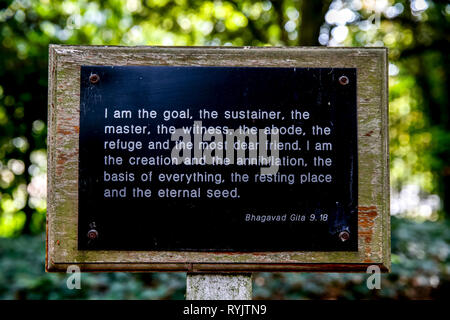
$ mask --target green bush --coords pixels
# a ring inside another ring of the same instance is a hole
[[[449,290],[450,280],[450,235],[448,223],[431,222],[417,223],[402,219],[392,218],[393,231],[392,238],[392,273],[382,275],[381,290],[369,290],[366,285],[367,274],[309,273],[254,273],[254,298],[259,299],[313,299],[317,298],[336,299],[405,298],[430,298],[444,297]],[[184,299],[186,273],[82,273],[81,278],[81,290],[69,290],[66,285],[67,274],[57,274],[45,273],[44,269],[45,249],[44,236],[24,236],[13,238],[0,239],[0,299]]]
[[[263,273],[255,276],[254,281],[254,297],[261,298],[305,299],[309,298],[334,299],[358,299],[389,298],[426,299],[443,298],[449,290],[450,280],[450,230],[448,222],[430,222],[418,223],[393,217],[392,222],[392,273],[381,275],[381,290],[369,290],[365,284],[369,274],[314,273],[300,273],[278,274]]]

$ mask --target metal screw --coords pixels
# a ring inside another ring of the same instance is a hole
[[[350,233],[347,231],[343,231],[339,233],[339,237],[343,243],[344,242],[347,241],[350,237]]]
[[[342,85],[347,85],[349,82],[349,80],[347,76],[341,76],[339,79],[339,83]]]
[[[88,231],[87,236],[89,239],[93,240],[97,238],[98,238],[98,231],[94,229],[92,229]]]
[[[91,74],[89,78],[89,81],[93,84],[97,83],[100,79],[100,77],[96,74]]]

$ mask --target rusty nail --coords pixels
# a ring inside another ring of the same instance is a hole
[[[339,233],[339,237],[343,243],[344,242],[347,241],[350,237],[350,236],[349,232],[345,231],[343,231]]]
[[[92,229],[88,231],[87,236],[88,238],[92,240],[97,238],[98,236],[98,231],[94,229]]]
[[[100,77],[96,74],[91,74],[89,78],[89,81],[93,84],[97,83],[100,79]]]
[[[339,79],[339,83],[342,85],[346,85],[350,82],[349,81],[348,77],[344,76],[341,76]]]

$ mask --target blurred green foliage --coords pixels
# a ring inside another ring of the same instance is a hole
[[[55,274],[45,273],[44,263],[45,257],[44,236],[29,236],[25,235],[18,238],[3,239],[0,243],[0,299],[7,299],[130,299],[184,299],[185,291],[185,274],[175,273],[149,273],[145,274],[119,273],[81,274],[81,290],[71,290],[66,287],[67,274]]]
[[[415,298],[444,298],[450,289],[449,244],[450,240],[449,225],[430,222],[421,223],[393,218],[392,248],[393,252],[393,273],[382,275],[381,290],[369,290],[366,285],[367,274],[307,273],[254,273],[254,299],[313,299],[317,298],[334,299]],[[66,284],[68,275],[44,273],[44,263],[45,253],[43,236],[23,236],[15,239],[5,239],[0,242],[0,298],[7,299],[166,299],[184,299],[186,274],[182,273],[101,273],[81,274],[81,290],[68,290]]]
[[[112,45],[215,45],[254,46],[277,45],[384,46],[389,47],[390,98],[390,146],[392,195],[393,233],[393,273],[383,279],[384,291],[367,293],[363,275],[260,274],[255,277],[255,297],[275,297],[301,298],[308,297],[355,298],[376,295],[387,297],[433,297],[448,289],[449,253],[450,174],[449,43],[450,3],[442,0],[266,0],[262,1],[238,0],[207,1],[199,0],[40,0],[0,0],[0,271],[0,298],[50,298],[65,297],[88,298],[182,298],[184,276],[178,274],[132,275],[116,274],[84,275],[86,290],[74,292],[65,290],[64,275],[42,275],[43,246],[40,235],[45,228],[46,196],[46,140],[48,43]]]
[[[340,274],[336,273],[326,274],[319,273],[313,274],[306,273],[302,274],[291,273],[287,274],[277,274],[263,273],[254,276],[254,295],[259,298],[268,299],[375,299],[383,298],[396,299],[443,299],[447,296],[450,289],[450,264],[449,247],[450,240],[449,223],[444,224],[429,222],[420,223],[392,217],[392,272],[388,274],[383,274],[381,278],[381,290],[368,290],[366,283],[369,274]]]

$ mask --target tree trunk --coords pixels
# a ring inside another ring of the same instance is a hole
[[[300,10],[301,14],[301,23],[299,28],[299,32],[298,45],[303,46],[315,46],[320,45],[318,40],[320,33],[320,28],[324,22],[324,18],[327,11],[329,7],[331,0],[316,1],[308,0],[302,0]]]

